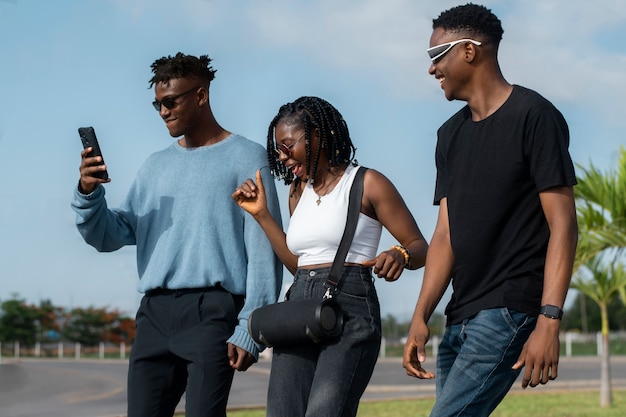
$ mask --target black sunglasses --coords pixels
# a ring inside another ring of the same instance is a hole
[[[181,97],[194,91],[200,88],[202,86],[196,86],[180,94],[163,98],[161,101],[156,100],[152,102],[152,104],[156,111],[161,112],[161,106],[168,108],[166,109],[171,109],[177,105],[176,100]]]

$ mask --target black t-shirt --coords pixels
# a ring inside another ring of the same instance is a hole
[[[452,250],[454,255],[452,274],[453,296],[446,309],[448,323],[456,324],[486,308],[506,307],[533,315],[538,313],[543,287],[543,276],[549,231],[539,198],[539,192],[553,187],[575,185],[576,181],[573,165],[568,151],[569,139],[568,127],[561,113],[548,101],[534,91],[515,85],[510,97],[494,114],[479,122],[472,121],[469,106],[464,107],[439,128],[436,154],[437,176],[435,192],[435,205],[443,198],[447,198]]]

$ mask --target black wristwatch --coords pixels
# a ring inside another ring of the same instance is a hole
[[[552,305],[545,305],[540,307],[540,314],[552,319],[561,319],[563,315],[563,313],[562,309],[556,306]]]

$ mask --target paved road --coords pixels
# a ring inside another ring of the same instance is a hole
[[[4,363],[0,364],[0,417],[112,417],[123,416],[125,412],[127,362],[118,360],[77,361],[73,360],[30,360],[14,361],[4,358]],[[428,397],[434,395],[434,381],[422,381],[406,377],[399,358],[379,359],[371,381],[363,397],[364,401],[387,399]],[[527,393],[550,390],[599,389],[600,368],[599,359],[595,357],[578,357],[574,358],[562,358],[559,370],[559,379],[539,388],[525,390]],[[229,402],[229,408],[264,406],[269,373],[270,361],[262,360],[246,372],[236,374]],[[612,358],[611,365],[613,388],[626,388],[626,356]],[[520,383],[516,382],[513,391],[521,391]]]

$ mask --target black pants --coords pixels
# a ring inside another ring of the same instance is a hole
[[[224,416],[234,373],[228,362],[226,340],[233,334],[239,312],[243,304],[243,297],[232,295],[219,287],[203,289],[174,291],[168,290],[158,290],[148,293],[142,300],[136,317],[137,333],[130,355],[128,379],[128,417],[171,417],[182,395],[186,391],[186,417],[215,416]]]

